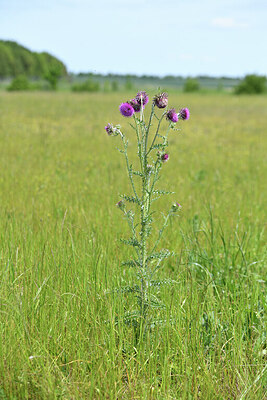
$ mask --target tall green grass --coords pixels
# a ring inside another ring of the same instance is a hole
[[[1,150],[0,199],[1,270],[0,285],[0,399],[240,399],[263,399],[266,394],[266,329],[264,324],[266,261],[264,230],[266,158],[267,98],[261,97],[237,97],[222,95],[171,95],[171,104],[190,107],[191,118],[181,131],[170,135],[170,160],[164,167],[161,188],[172,188],[177,194],[158,204],[159,209],[167,211],[174,200],[183,205],[180,218],[173,220],[162,244],[178,253],[160,270],[160,278],[172,280],[170,285],[159,287],[159,296],[167,308],[156,312],[154,325],[145,341],[135,347],[133,328],[123,323],[124,312],[135,308],[134,299],[130,293],[121,293],[119,288],[132,281],[132,273],[120,266],[130,251],[120,244],[119,238],[127,233],[127,226],[115,206],[119,193],[128,192],[128,186],[123,159],[118,156],[113,139],[107,137],[103,127],[109,122],[125,124],[129,121],[119,116],[118,107],[122,100],[119,94],[96,94],[44,93],[16,94],[0,93],[0,146]],[[135,157],[134,146],[129,147],[130,157]]]

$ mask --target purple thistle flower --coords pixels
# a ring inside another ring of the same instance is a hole
[[[120,200],[117,204],[116,202],[116,206],[120,209],[123,210],[125,209],[125,204],[123,200]]]
[[[166,153],[165,153],[161,155],[161,159],[164,163],[165,162],[169,160],[169,155]]]
[[[154,100],[154,104],[159,108],[161,109],[166,107],[168,104],[168,94],[164,92],[160,94],[155,96],[153,100]]]
[[[179,112],[179,117],[183,120],[188,120],[190,116],[190,113],[188,108],[182,108]]]
[[[120,125],[116,125],[114,128],[113,124],[109,123],[105,126],[105,129],[108,135],[111,136],[116,136],[120,134]]]
[[[131,100],[130,100],[129,104],[132,106],[135,112],[140,112],[141,107],[141,103],[140,105],[139,103],[135,98]]]
[[[142,103],[143,107],[148,103],[149,99],[149,98],[146,92],[145,91],[142,91],[138,92],[135,98],[136,100],[140,105],[140,107]]]
[[[169,110],[168,111],[166,115],[166,119],[170,121],[175,123],[178,122],[178,115],[175,110],[174,108]]]
[[[134,113],[134,109],[131,104],[130,104],[126,102],[120,105],[119,109],[122,115],[126,117],[131,117]]]
[[[105,125],[105,129],[108,135],[112,135],[113,133],[113,129],[114,131],[113,125],[110,123],[108,123],[106,127]]]
[[[172,205],[171,210],[173,213],[174,213],[178,211],[182,206],[177,202],[176,202]]]

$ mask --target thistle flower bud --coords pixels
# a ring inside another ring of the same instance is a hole
[[[109,123],[105,126],[105,129],[108,135],[112,135],[113,131],[113,125]]]
[[[166,115],[166,119],[172,122],[176,123],[178,120],[178,115],[175,110],[174,108],[169,110],[168,111]]]
[[[167,153],[163,153],[161,156],[162,163],[163,162],[167,162],[169,159],[169,155]]]
[[[133,107],[135,113],[136,112],[140,112],[141,108],[141,104],[134,98],[135,99],[130,100],[129,104]]]
[[[161,109],[166,107],[168,104],[168,94],[164,92],[160,94],[155,96],[153,100],[155,105],[159,108]]]
[[[182,206],[177,202],[173,203],[173,204],[171,208],[171,212],[175,213],[176,212],[181,209]]]
[[[149,175],[152,173],[153,167],[152,165],[148,164],[147,167],[147,171]]]
[[[177,203],[173,203],[172,207],[171,205],[170,213],[174,214],[182,208],[181,204],[180,204],[176,202]]]
[[[118,125],[114,127],[113,124],[109,123],[105,126],[105,129],[108,135],[111,136],[117,136],[120,132],[120,126]]]
[[[188,120],[190,116],[190,113],[188,108],[182,108],[179,112],[179,117],[183,120]]]
[[[120,200],[116,205],[117,207],[123,211],[124,211],[125,207],[125,202],[122,200]]]
[[[125,102],[120,105],[119,109],[122,115],[126,117],[131,117],[134,113],[134,107],[133,109],[132,105],[127,102]]]
[[[138,92],[135,98],[136,100],[140,105],[141,107],[141,103],[144,107],[148,102],[149,100],[149,98],[146,92],[145,91],[141,91],[139,92]]]

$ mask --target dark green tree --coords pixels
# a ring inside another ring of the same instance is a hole
[[[40,78],[47,74],[51,69],[55,70],[55,64],[60,72],[60,76],[63,76],[67,74],[66,66],[59,60],[55,57],[46,52],[40,53],[33,52],[15,42],[11,41],[4,41],[0,40],[0,78],[11,77],[22,75],[29,77]]]
[[[95,92],[99,91],[100,87],[99,82],[94,81],[91,79],[89,79],[82,83],[80,83],[74,84],[72,87],[72,91],[77,92]]]
[[[11,50],[5,43],[0,41],[0,78],[8,77],[14,75],[14,70],[15,62],[14,57]]]
[[[265,92],[266,92],[266,77],[253,74],[249,75],[246,75],[244,79],[240,82],[240,84],[235,87],[235,94],[261,94]]]
[[[44,79],[47,80],[52,90],[56,90],[58,85],[59,78],[61,77],[62,73],[60,66],[56,64],[54,64],[49,67],[44,75]]]
[[[30,84],[26,76],[22,75],[21,75],[14,78],[11,83],[7,88],[8,91],[22,91],[29,90],[31,89]]]
[[[200,87],[200,85],[197,79],[191,78],[187,78],[186,80],[183,88],[184,92],[194,92],[199,91]]]

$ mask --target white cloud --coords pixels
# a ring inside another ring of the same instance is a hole
[[[249,25],[246,23],[237,21],[233,18],[227,17],[222,17],[218,18],[214,18],[211,23],[212,26],[222,28],[227,28],[225,29],[232,28],[247,28]]]

